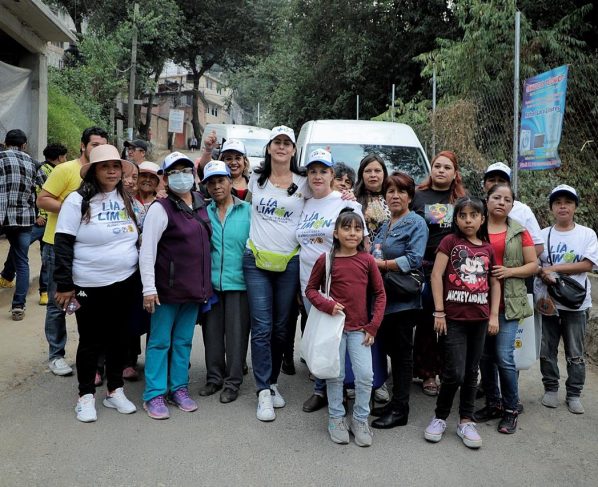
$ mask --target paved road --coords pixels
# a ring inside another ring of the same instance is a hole
[[[300,406],[310,392],[311,385],[304,367],[298,363],[296,376],[281,376],[280,387],[288,403],[273,423],[265,424],[255,420],[255,398],[252,381],[248,379],[238,400],[228,405],[220,405],[217,396],[199,399],[200,410],[191,414],[173,410],[171,420],[159,422],[149,419],[142,410],[128,417],[98,405],[98,422],[84,425],[75,419],[76,383],[75,377],[59,378],[44,370],[45,345],[42,330],[44,309],[33,302],[28,308],[26,321],[13,323],[5,312],[0,315],[0,346],[3,380],[0,385],[0,486],[64,486],[92,484],[103,486],[220,485],[450,485],[595,485],[598,469],[595,440],[598,436],[598,376],[594,368],[589,371],[584,401],[587,413],[581,417],[570,414],[563,404],[556,410],[548,410],[539,404],[542,389],[537,366],[521,374],[522,401],[525,407],[518,432],[512,436],[499,435],[491,423],[480,428],[485,443],[480,451],[467,450],[454,433],[456,417],[450,417],[447,434],[440,444],[427,444],[421,434],[433,412],[434,400],[424,396],[414,384],[410,422],[406,427],[375,433],[374,445],[369,449],[331,444],[326,432],[326,411],[304,414]],[[201,338],[197,333],[191,369],[191,391],[196,395],[205,374]],[[127,394],[140,407],[142,386],[141,382],[127,385]],[[73,359],[76,334],[71,332],[68,354]]]

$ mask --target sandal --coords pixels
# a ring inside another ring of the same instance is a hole
[[[438,394],[438,386],[435,378],[427,378],[422,384],[422,389],[424,394],[430,396],[437,396]]]

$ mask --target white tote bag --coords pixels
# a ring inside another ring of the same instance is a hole
[[[301,355],[304,359],[311,373],[319,379],[330,379],[340,377],[340,361],[339,352],[346,314],[342,312],[333,315],[320,311],[313,305],[310,310],[301,343]],[[326,264],[325,297],[329,299],[331,280],[330,255],[326,253]]]
[[[536,339],[537,341],[536,326],[536,321],[533,315],[519,321],[515,342],[514,358],[517,371],[518,370],[524,370],[528,369],[536,362],[537,358]],[[534,309],[533,302],[533,295],[528,293],[527,297],[531,307]]]

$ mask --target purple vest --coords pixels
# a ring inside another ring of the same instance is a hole
[[[164,207],[168,217],[168,224],[158,243],[155,267],[155,281],[159,298],[163,303],[177,304],[193,302],[204,303],[213,295],[211,280],[210,233],[211,229],[205,204],[199,194],[193,192],[193,211],[181,200],[177,200],[172,195],[155,201]]]

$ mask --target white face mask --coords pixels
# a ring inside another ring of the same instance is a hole
[[[194,183],[194,179],[193,174],[181,174],[168,175],[168,187],[174,192],[178,194],[182,194],[186,193],[192,189]]]

